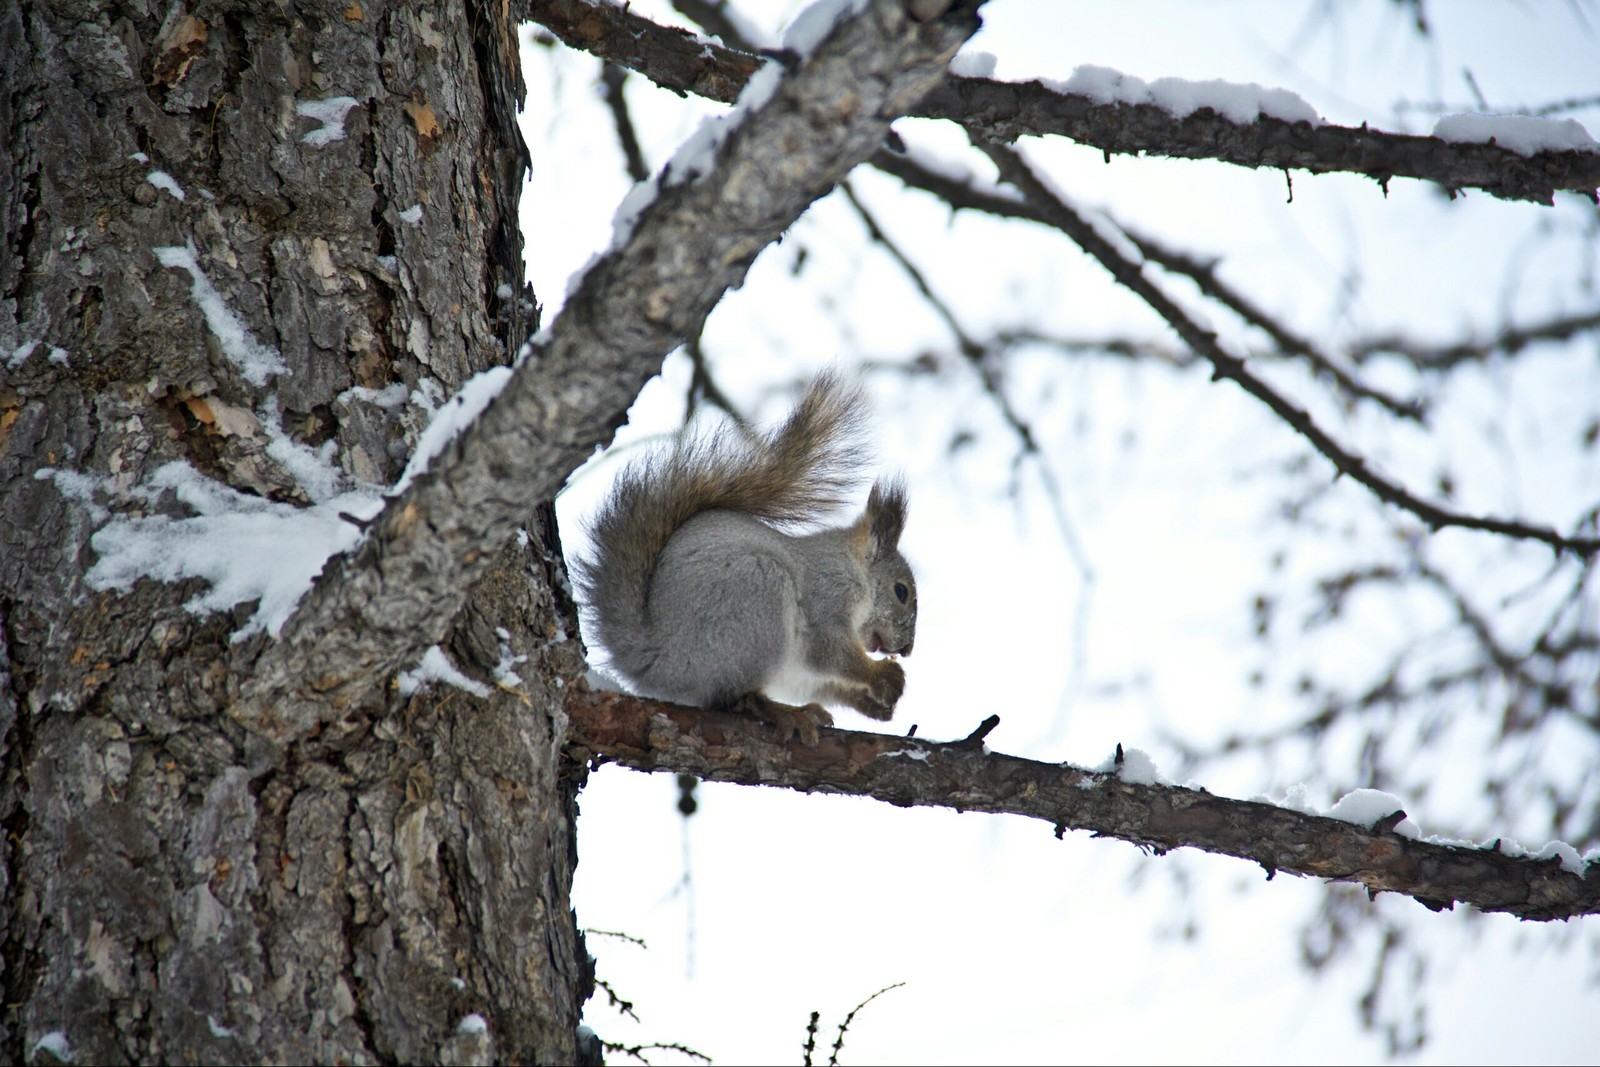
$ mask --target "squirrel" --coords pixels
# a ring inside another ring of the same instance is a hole
[[[580,595],[587,604],[590,636],[609,653],[613,668],[641,695],[703,707],[746,711],[815,746],[832,719],[822,703],[848,707],[876,720],[889,720],[904,690],[905,672],[894,658],[912,651],[917,611],[915,577],[897,546],[906,520],[908,496],[900,480],[878,480],[861,515],[847,526],[793,532],[843,504],[867,462],[862,442],[866,404],[862,391],[829,370],[814,378],[788,419],[768,436],[722,430],[705,437],[681,433],[674,445],[628,465],[589,525],[593,549],[576,567]]]

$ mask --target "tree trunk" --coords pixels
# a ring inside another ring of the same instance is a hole
[[[423,5],[282,3],[98,4],[28,0],[0,16],[0,122],[12,163],[0,173],[5,236],[0,269],[0,787],[3,978],[0,1048],[11,1062],[424,1061],[573,1061],[576,1024],[592,978],[570,906],[575,780],[561,766],[560,692],[582,668],[552,520],[544,511],[471,593],[444,646],[457,665],[484,674],[518,654],[521,683],[473,700],[379,689],[306,739],[275,746],[227,715],[267,637],[233,639],[255,607],[199,615],[184,606],[203,584],[141,581],[123,593],[90,587],[91,536],[109,509],[188,513],[152,475],[179,460],[212,483],[268,500],[303,505],[328,493],[307,481],[295,445],[328,449],[346,478],[385,485],[395,478],[433,404],[481,369],[505,363],[534,324],[515,211],[526,154],[513,122],[520,93],[516,35],[500,5],[458,0]]]

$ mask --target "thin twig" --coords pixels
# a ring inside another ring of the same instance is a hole
[[[604,62],[602,66],[601,79],[604,89],[604,100],[612,115],[619,142],[625,157],[627,172],[633,182],[642,182],[650,178],[650,172],[642,153],[624,93],[624,86],[628,73],[627,69],[611,62]]]
[[[845,1035],[849,1026],[857,1014],[875,999],[888,991],[904,986],[906,982],[897,982],[881,989],[869,996],[850,1011],[840,1025],[834,1047],[830,1056],[829,1067],[837,1067],[839,1055],[843,1047]]]
[[[587,936],[605,937],[619,939],[633,944],[642,949],[648,949],[647,945],[643,939],[623,932],[604,930],[593,928],[584,928],[582,932]]]
[[[1583,334],[1600,331],[1600,310],[1555,316],[1543,322],[1523,327],[1508,325],[1498,333],[1481,341],[1466,341],[1443,345],[1432,345],[1394,335],[1371,338],[1351,345],[1348,354],[1353,361],[1359,364],[1375,356],[1385,354],[1399,355],[1421,371],[1447,371],[1462,363],[1483,361],[1497,353],[1514,354],[1535,343],[1566,341]]]
[[[649,1064],[649,1059],[642,1053],[655,1050],[674,1051],[709,1064],[713,1062],[710,1057],[688,1046],[678,1043],[651,1043],[631,1045],[601,1040],[605,1051],[619,1053],[630,1056],[642,1063]]]
[[[1139,234],[1116,221],[1117,226],[1147,259],[1169,270],[1190,277],[1204,294],[1231,310],[1246,322],[1267,334],[1284,354],[1301,356],[1318,371],[1328,376],[1347,395],[1377,403],[1395,416],[1419,423],[1425,423],[1425,405],[1417,399],[1403,400],[1363,383],[1308,339],[1295,333],[1260,306],[1218,276],[1215,261],[1202,261],[1192,255],[1168,247],[1150,237]]]
[[[595,986],[606,993],[610,1005],[620,1013],[627,1016],[637,1022],[641,1021],[634,1010],[633,1003],[620,997],[606,980],[595,978]]]

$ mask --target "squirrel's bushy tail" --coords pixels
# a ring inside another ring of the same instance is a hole
[[[646,600],[658,557],[674,532],[695,515],[714,509],[737,511],[780,526],[809,522],[842,505],[859,480],[868,459],[862,442],[867,404],[859,386],[845,382],[836,372],[828,371],[816,376],[785,423],[764,437],[727,427],[701,437],[683,433],[671,448],[628,464],[590,526],[592,552],[576,566],[580,594],[589,606],[592,634],[615,660],[620,650],[638,646],[647,639]]]

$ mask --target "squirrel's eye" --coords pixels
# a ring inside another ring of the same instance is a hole
[[[906,603],[909,595],[908,587],[903,583],[897,581],[894,585],[893,590],[897,598],[902,604]]]

